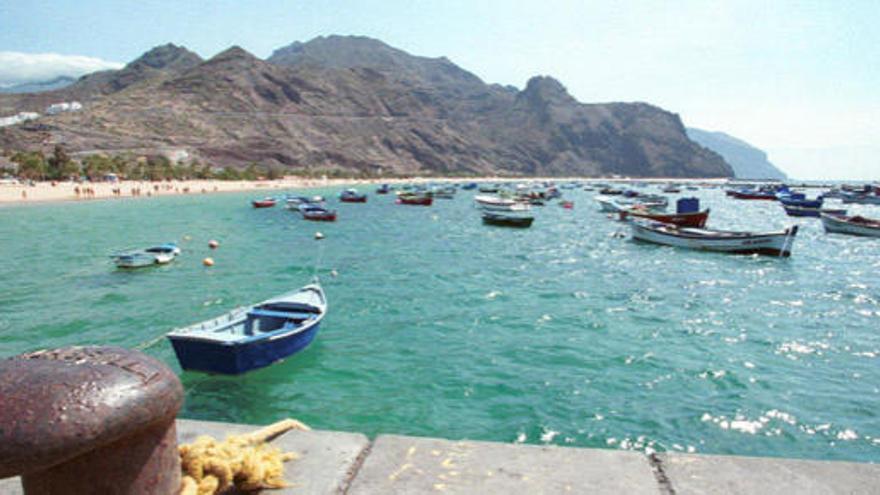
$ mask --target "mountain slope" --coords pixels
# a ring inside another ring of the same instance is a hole
[[[694,128],[686,128],[687,134],[694,141],[720,154],[733,168],[735,177],[745,179],[774,179],[783,180],[787,179],[787,175],[769,161],[765,152],[739,139],[722,132],[707,131]]]
[[[549,77],[533,77],[523,90],[488,84],[444,58],[417,57],[369,38],[333,36],[283,47],[265,61],[235,46],[203,62],[182,47],[158,47],[121,70],[85,76],[65,96],[80,94],[85,106],[84,111],[44,118],[35,123],[0,130],[0,145],[45,147],[62,141],[71,150],[135,150],[139,153],[180,147],[217,165],[243,165],[255,161],[295,168],[341,169],[361,172],[550,175],[612,175],[691,177],[725,177],[733,172],[720,156],[688,140],[679,116],[643,103],[580,104],[556,80]]]
[[[74,83],[76,79],[66,76],[60,76],[50,80],[18,84],[6,87],[0,87],[0,93],[7,93],[11,94],[24,93],[36,93],[61,89]]]

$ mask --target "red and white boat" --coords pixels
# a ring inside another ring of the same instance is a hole
[[[255,208],[267,208],[274,207],[277,201],[273,198],[265,198],[261,200],[252,200],[252,206]]]
[[[656,213],[644,208],[634,207],[619,211],[620,220],[625,220],[629,217],[645,219],[685,227],[701,228],[705,227],[709,214],[710,210],[708,209],[702,211],[687,213],[665,214],[667,213]]]

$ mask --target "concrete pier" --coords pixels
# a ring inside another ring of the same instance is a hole
[[[301,458],[286,464],[285,478],[293,484],[290,488],[265,492],[281,494],[342,494],[363,495],[400,493],[413,494],[503,494],[518,493],[541,494],[753,494],[803,493],[818,494],[880,494],[880,465],[853,463],[666,453],[650,457],[634,452],[549,446],[519,445],[489,442],[459,441],[382,434],[371,442],[364,434],[324,431],[290,431],[271,442],[283,450],[297,452]],[[190,442],[200,435],[210,435],[221,440],[227,435],[254,431],[255,426],[178,419],[178,438],[181,443]],[[23,494],[18,478],[0,479],[0,494]]]

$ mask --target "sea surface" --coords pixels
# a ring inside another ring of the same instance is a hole
[[[483,226],[468,191],[428,207],[394,205],[394,197],[371,194],[367,204],[337,204],[334,189],[289,191],[325,195],[340,212],[336,224],[311,223],[280,207],[256,210],[248,205],[254,194],[219,194],[6,207],[0,209],[0,358],[46,347],[93,344],[133,347],[153,343],[144,351],[181,371],[163,333],[302,286],[317,273],[327,293],[331,309],[313,345],[286,361],[237,378],[181,372],[186,396],[182,417],[248,423],[267,423],[289,416],[316,428],[570,446],[867,461],[880,461],[880,240],[824,234],[818,219],[789,219],[777,203],[731,200],[720,190],[691,191],[712,209],[709,226],[731,229],[779,229],[796,222],[802,226],[791,259],[703,253],[632,242],[626,226],[599,212],[591,191],[563,190],[576,207],[567,211],[554,202],[537,209],[533,228],[522,230]],[[179,241],[184,253],[170,266],[131,271],[116,270],[107,255],[117,250],[167,241]],[[880,207],[853,207],[855,211],[880,217]],[[206,246],[211,238],[221,242],[216,252]],[[207,255],[216,261],[213,267],[201,266]]]

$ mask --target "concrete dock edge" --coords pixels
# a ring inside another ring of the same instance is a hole
[[[820,494],[880,494],[880,465],[844,462],[670,453],[647,455],[627,451],[450,440],[382,434],[372,442],[364,434],[327,431],[290,431],[271,442],[283,450],[295,452],[301,456],[288,464],[284,477],[293,484],[285,489],[265,492],[275,494],[341,494],[360,495],[401,493],[412,494],[499,494],[520,493],[539,494],[616,493],[678,495],[703,494],[777,494],[781,492]],[[254,431],[258,426],[178,419],[178,438],[181,443],[191,442],[200,434],[217,438]],[[23,494],[18,477],[0,480],[0,495]]]

